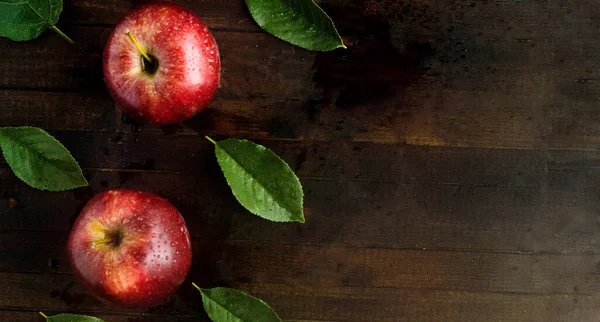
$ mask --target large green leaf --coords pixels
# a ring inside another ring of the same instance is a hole
[[[69,42],[73,42],[55,26],[58,20],[63,7],[62,0],[0,0],[0,36],[5,37],[17,41],[23,41],[32,39],[37,37],[46,30],[50,28],[54,30]]]
[[[41,312],[39,313],[45,318],[47,322],[105,322],[101,319],[96,317],[90,316],[81,315],[73,314],[59,314],[51,316],[48,316]]]
[[[303,209],[303,196],[302,187],[298,178],[285,162],[273,152],[265,147],[246,140],[230,139],[216,142],[208,138],[215,144],[215,148],[217,160],[236,199],[249,211],[263,218],[278,222],[304,222]]]
[[[59,142],[42,129],[31,127],[9,127],[0,129],[0,147],[7,162],[12,169],[16,176],[32,187],[43,190],[58,191],[67,190],[88,185],[79,166],[65,147]]]
[[[193,284],[202,294],[203,307],[212,321],[217,322],[283,322],[276,313],[268,304],[261,300],[243,292],[233,289],[221,287],[209,289],[201,289],[195,284]]]
[[[269,33],[281,39],[303,48],[310,50],[321,51],[329,51],[338,48],[346,48],[333,23],[329,16],[312,0],[246,0],[247,5],[251,14],[260,27]]]

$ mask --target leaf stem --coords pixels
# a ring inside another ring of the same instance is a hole
[[[212,143],[216,145],[218,143],[209,137],[207,136],[206,136],[204,137]]]
[[[51,25],[50,28],[57,33],[64,39],[71,44],[74,44],[74,41],[68,36],[64,33],[58,28],[54,25]]]
[[[48,320],[49,318],[47,315],[40,311],[39,314]]]
[[[145,52],[141,46],[137,41],[133,34],[128,30],[127,29],[126,34],[132,41],[140,53],[148,62],[152,62],[152,60],[149,55]]]
[[[192,284],[195,288],[201,292],[202,292],[202,289],[194,282],[192,282]]]

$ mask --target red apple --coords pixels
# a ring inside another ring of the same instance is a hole
[[[176,208],[166,200],[151,193],[119,189],[97,194],[89,201],[76,220],[70,234],[68,242],[68,253],[70,262],[75,274],[83,285],[96,296],[123,307],[148,307],[158,304],[176,292],[190,269],[192,256],[190,238],[184,220]]]
[[[208,28],[195,14],[177,5],[166,3],[152,3],[133,8],[117,25],[110,36],[103,53],[103,67],[105,82],[109,91],[115,102],[127,115],[142,123],[163,125],[180,122],[193,116],[201,111],[209,104],[216,92],[220,81],[220,61],[219,52],[216,42]]]

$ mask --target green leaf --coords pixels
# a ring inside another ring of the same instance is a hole
[[[105,322],[101,319],[96,317],[82,315],[70,314],[59,314],[51,316],[48,316],[41,312],[39,312],[46,320],[48,322]]]
[[[265,147],[246,140],[230,139],[216,142],[207,137],[215,146],[217,160],[236,199],[249,211],[265,219],[278,222],[297,222],[304,223],[303,208],[303,194],[302,187],[298,178],[285,162],[273,152]]]
[[[273,309],[265,302],[246,293],[233,289],[221,287],[209,289],[201,289],[195,284],[193,284],[202,294],[203,307],[212,321],[217,322],[283,322]]]
[[[31,127],[8,127],[0,129],[0,147],[7,162],[17,177],[32,187],[43,190],[58,191],[67,190],[88,185],[79,166],[65,147],[59,142],[42,129]]]
[[[68,41],[72,43],[74,42],[55,26],[58,20],[63,7],[62,0],[0,0],[0,36],[8,38],[15,41],[23,41],[32,39],[37,37],[49,28],[55,31]]]
[[[262,29],[275,36],[290,43],[309,50],[322,51],[329,51],[338,48],[346,48],[331,19],[313,0],[246,0],[246,3],[253,18]]]

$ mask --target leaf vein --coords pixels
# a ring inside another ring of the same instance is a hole
[[[330,24],[322,25],[320,26],[316,24],[317,19],[314,15],[313,11],[311,9],[311,15],[313,19],[314,23],[310,21],[306,18],[304,14],[304,10],[301,12],[299,12],[293,7],[285,1],[280,1],[291,10],[296,13],[305,21],[312,26],[323,35],[329,38],[333,38],[331,34],[327,33],[319,27],[324,27],[323,29],[332,29],[329,27],[333,27],[333,30],[337,32],[331,21],[331,18],[313,1],[315,0],[310,0],[314,6],[320,9],[323,14],[330,20]],[[341,38],[337,34],[335,38],[341,42]],[[309,5],[309,11],[311,8]]]
[[[50,158],[40,153],[36,150],[32,148],[28,145],[22,144],[13,136],[5,132],[0,132],[0,135],[2,135],[6,137],[10,140],[17,145],[22,147],[30,152],[31,152],[31,154],[36,156],[44,160],[45,160],[54,167],[54,168],[71,172],[71,169],[61,167],[54,162],[57,161],[61,161],[57,158]]]
[[[232,312],[223,305],[213,298],[209,296],[207,296],[211,301],[220,307],[233,316],[241,321],[243,321],[241,317],[238,316]],[[203,293],[201,294],[206,294],[204,293]]]
[[[26,1],[27,5],[43,20],[46,24],[50,25],[50,24],[36,9],[31,5],[30,1]]]
[[[47,23],[45,22],[41,22],[33,24],[26,24],[11,22],[3,20],[0,20],[1,23],[12,24],[12,25],[23,26],[34,26],[43,25],[47,25]]]
[[[260,181],[247,169],[235,158],[225,150],[220,147],[242,170],[247,173],[250,178],[251,178],[261,186],[265,192],[269,194],[275,203],[276,203],[282,208],[289,212],[290,214],[294,214],[292,208],[287,203],[282,201],[278,198],[274,197],[274,193],[265,187],[265,185]]]

